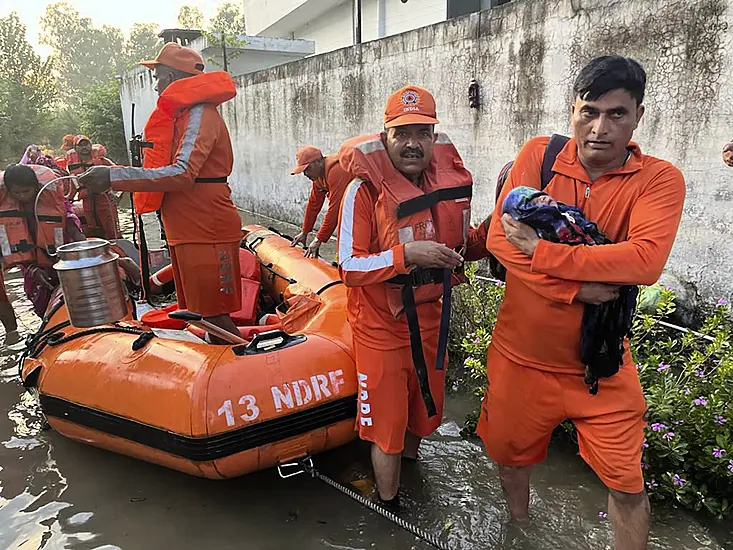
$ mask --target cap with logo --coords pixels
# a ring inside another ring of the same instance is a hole
[[[438,124],[439,122],[436,116],[436,103],[432,94],[425,89],[417,86],[408,85],[393,93],[387,101],[384,117],[384,124],[385,128],[416,124]]]
[[[294,175],[302,173],[307,169],[310,164],[323,158],[322,152],[317,148],[313,146],[306,146],[297,150],[296,155],[296,165],[291,174]]]
[[[169,42],[164,45],[155,60],[145,61],[139,63],[149,69],[153,70],[159,65],[164,65],[188,74],[194,75],[203,74],[205,66],[203,59],[199,53],[192,49],[184,47],[175,42]]]

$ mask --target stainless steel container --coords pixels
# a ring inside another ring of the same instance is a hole
[[[112,251],[109,241],[99,239],[70,243],[58,247],[57,252],[59,260],[53,267],[57,271],[71,323],[74,327],[85,328],[108,324],[118,321],[126,315],[128,310],[126,292],[118,270],[118,254]]]

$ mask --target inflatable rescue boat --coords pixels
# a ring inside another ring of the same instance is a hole
[[[275,232],[259,226],[247,226],[242,245],[243,260],[255,259],[256,270],[243,276],[243,309],[238,318],[244,345],[210,345],[195,328],[168,322],[167,313],[157,309],[142,316],[132,299],[127,316],[116,323],[90,328],[72,327],[61,292],[52,301],[39,330],[30,337],[20,371],[24,384],[38,393],[41,408],[52,428],[69,438],[197,476],[212,478],[230,478],[293,461],[343,445],[354,439],[357,383],[349,325],[346,320],[346,291],[335,268],[324,261],[304,258],[302,249],[290,248],[290,241]]]

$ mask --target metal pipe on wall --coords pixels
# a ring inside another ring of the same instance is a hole
[[[354,0],[353,9],[354,36],[354,45],[362,43],[362,0]]]

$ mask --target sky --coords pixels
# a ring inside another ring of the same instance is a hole
[[[116,26],[126,33],[133,24],[139,22],[151,22],[159,24],[161,28],[177,27],[177,14],[182,5],[198,6],[207,18],[213,15],[218,5],[225,0],[75,0],[66,0],[76,8],[83,17],[90,17],[97,27],[105,24]],[[0,17],[4,17],[15,10],[27,27],[27,36],[29,41],[44,58],[50,53],[50,49],[39,44],[40,19],[47,5],[55,2],[47,0],[0,0]]]

